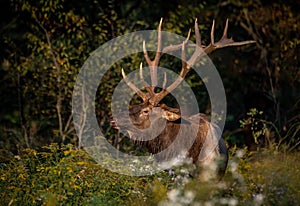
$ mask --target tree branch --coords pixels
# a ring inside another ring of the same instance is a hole
[[[57,80],[58,84],[57,85],[58,89],[56,107],[58,117],[59,125],[59,132],[63,142],[65,141],[65,137],[63,128],[63,124],[61,112],[62,104],[62,96],[61,77],[61,69],[54,52],[52,46],[49,33],[48,32],[42,24],[36,19],[35,20],[44,32],[46,36],[46,37],[50,52],[51,52],[52,60],[55,66],[57,73]]]

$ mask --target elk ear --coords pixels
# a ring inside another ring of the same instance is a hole
[[[182,117],[180,115],[173,112],[167,110],[163,110],[163,116],[162,114],[163,118],[164,118],[168,120],[169,121],[175,121],[179,119],[180,118]]]

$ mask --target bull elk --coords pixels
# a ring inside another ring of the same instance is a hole
[[[231,38],[227,38],[228,23],[227,19],[222,38],[217,42],[214,41],[214,36],[215,24],[213,20],[210,38],[211,42],[208,46],[202,46],[201,39],[196,18],[194,27],[196,40],[195,50],[190,59],[186,61],[186,48],[194,45],[189,45],[188,41],[191,30],[189,31],[187,40],[177,45],[169,45],[162,49],[162,40],[161,35],[162,19],[158,27],[158,36],[157,49],[154,60],[151,60],[146,49],[145,40],[143,43],[143,53],[150,70],[151,82],[151,87],[143,78],[142,64],[140,68],[140,76],[146,91],[146,93],[133,84],[126,75],[122,68],[122,74],[124,82],[144,101],[138,105],[134,105],[129,108],[129,118],[132,122],[126,120],[123,116],[119,116],[111,120],[112,127],[116,129],[125,129],[131,138],[135,139],[142,138],[136,136],[145,135],[152,136],[165,121],[165,125],[162,131],[154,137],[151,137],[149,141],[135,141],[147,148],[150,153],[157,154],[170,146],[175,140],[177,136],[185,136],[175,144],[175,149],[170,150],[165,155],[158,156],[158,160],[173,157],[180,154],[181,150],[190,144],[187,152],[187,156],[192,159],[193,163],[202,168],[212,164],[212,162],[221,157],[222,162],[218,167],[216,171],[221,177],[224,174],[227,166],[228,158],[228,153],[226,145],[219,131],[218,126],[210,122],[206,115],[200,113],[192,116],[186,117],[181,116],[180,109],[168,107],[160,102],[180,84],[187,74],[200,59],[218,49],[231,46],[239,46],[254,43],[254,41],[248,41],[236,42]],[[157,69],[159,65],[161,56],[168,51],[181,50],[181,54],[182,66],[180,74],[176,80],[167,87],[166,86],[167,79],[165,75],[163,87],[159,93],[156,89],[157,83]],[[190,138],[195,135],[194,139]]]

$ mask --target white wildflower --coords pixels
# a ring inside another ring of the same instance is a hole
[[[261,205],[263,204],[264,197],[265,196],[261,194],[257,194],[256,196],[255,194],[254,201],[254,205],[258,205],[256,206]]]
[[[242,158],[244,155],[244,150],[240,149],[236,151],[236,155],[238,158]]]
[[[177,201],[177,198],[180,192],[180,191],[176,189],[171,189],[173,190],[169,191],[167,195],[170,200],[170,201],[175,202]]]

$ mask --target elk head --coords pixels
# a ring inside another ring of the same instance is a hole
[[[224,172],[226,167],[228,156],[226,146],[222,138],[218,137],[216,131],[218,130],[215,125],[212,125],[203,114],[198,114],[188,117],[182,117],[179,109],[170,107],[160,103],[167,95],[180,85],[186,75],[200,59],[218,49],[231,46],[239,46],[255,42],[253,41],[234,42],[232,38],[227,38],[228,23],[227,19],[223,35],[218,42],[214,41],[215,22],[213,21],[210,37],[211,40],[208,46],[202,45],[198,24],[196,18],[194,27],[196,39],[196,44],[191,44],[188,42],[190,35],[190,30],[185,41],[176,45],[172,45],[162,48],[161,31],[162,19],[158,27],[158,36],[157,49],[155,59],[151,60],[146,49],[145,41],[143,47],[144,56],[150,70],[151,86],[143,79],[143,68],[141,63],[140,70],[140,78],[147,93],[145,93],[135,86],[127,77],[122,68],[122,75],[125,82],[143,101],[141,104],[132,106],[129,110],[129,115],[131,122],[122,120],[121,116],[111,121],[112,126],[117,129],[121,126],[126,129],[131,137],[140,135],[139,130],[146,130],[150,128],[149,133],[145,133],[149,141],[143,142],[150,152],[155,154],[170,146],[175,139],[178,133],[182,132],[187,136],[184,141],[189,142],[189,136],[192,136],[192,130],[196,130],[195,134],[196,138],[190,143],[190,147],[188,151],[188,156],[192,158],[194,163],[203,165],[203,162],[199,164],[199,155],[211,156],[206,160],[204,164],[208,164],[215,158],[220,155],[224,155],[225,162],[223,166],[220,170]],[[163,85],[160,92],[154,91],[157,84],[157,69],[159,65],[160,59],[163,54],[174,50],[181,50],[182,68],[178,78],[167,87],[167,79],[165,74]],[[188,60],[186,60],[186,47],[195,47],[194,52]],[[156,131],[156,126],[164,124],[162,131]],[[185,142],[178,142],[177,147],[187,144]],[[209,139],[209,143],[205,145],[204,142]],[[135,128],[128,127],[133,124]],[[180,130],[180,127],[184,127],[183,131]],[[212,150],[211,155],[207,154]]]

